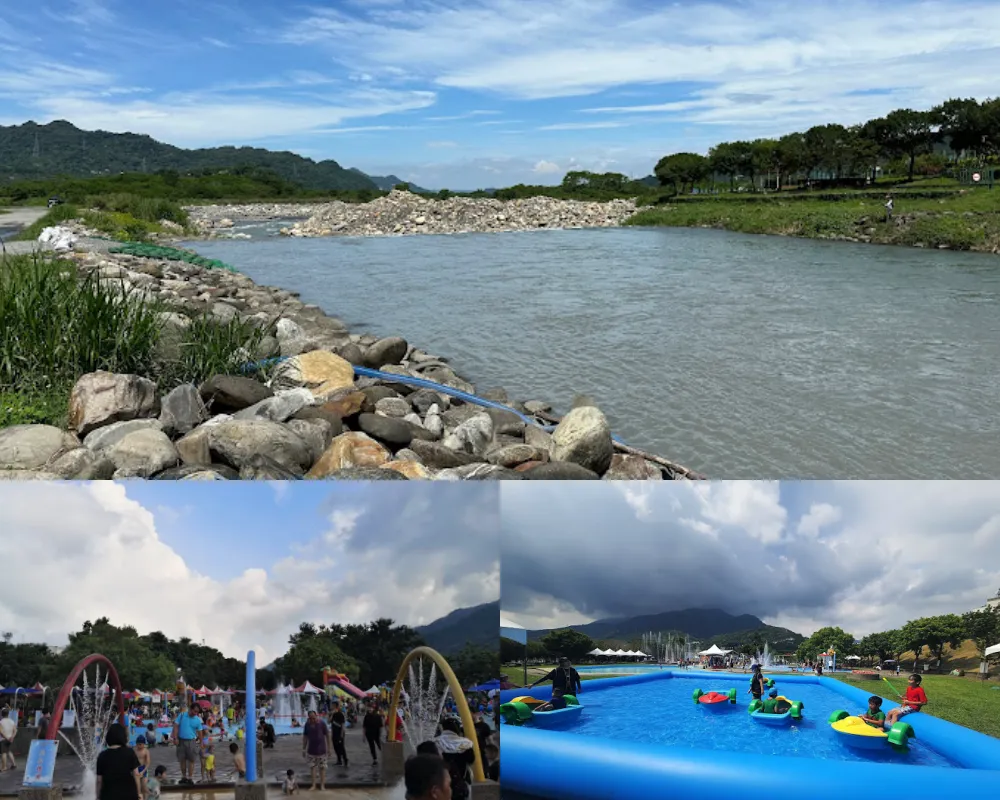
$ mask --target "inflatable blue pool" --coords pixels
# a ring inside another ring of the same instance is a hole
[[[731,675],[691,671],[658,670],[629,676],[585,681],[578,699],[587,709],[576,724],[559,730],[503,726],[501,756],[504,789],[535,798],[602,800],[613,798],[722,794],[739,785],[739,792],[773,792],[776,774],[784,785],[809,786],[810,800],[841,800],[859,785],[891,786],[894,793],[921,792],[931,785],[947,786],[949,792],[987,793],[1000,782],[1000,741],[925,714],[907,715],[916,735],[904,753],[887,747],[876,751],[846,746],[827,720],[838,709],[860,714],[866,707],[869,693],[830,678],[807,675],[774,675],[777,690],[802,704],[803,718],[776,725],[762,724],[748,713],[750,698],[743,686],[732,714],[707,714],[690,700],[695,689],[723,692],[733,683]],[[550,686],[501,692],[501,703],[523,694],[548,700]],[[897,705],[885,700],[883,708],[886,712]]]
[[[536,711],[532,714],[530,723],[532,727],[549,729],[560,728],[566,728],[578,722],[583,714],[584,705],[572,705],[564,708],[543,712]]]

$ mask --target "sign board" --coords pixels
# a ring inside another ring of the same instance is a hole
[[[51,787],[53,779],[58,742],[57,740],[36,740],[31,741],[23,782],[24,787]]]
[[[975,182],[980,182],[982,177],[980,173],[974,173],[972,176],[972,180]]]

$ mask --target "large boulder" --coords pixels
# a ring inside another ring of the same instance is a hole
[[[408,344],[404,339],[397,337],[388,337],[379,340],[368,347],[364,353],[364,365],[370,368],[379,369],[386,365],[399,364],[407,354]]]
[[[446,435],[442,442],[445,447],[479,457],[483,456],[493,439],[494,428],[492,419],[487,413],[478,413],[460,424],[452,431]]]
[[[210,426],[210,448],[213,458],[238,470],[248,464],[253,456],[265,454],[294,474],[301,475],[310,466],[311,458],[307,444],[293,431],[284,425],[266,420],[243,420],[231,419]]]
[[[272,390],[260,382],[247,377],[226,375],[214,375],[198,387],[202,398],[213,414],[236,412],[255,404],[275,394]]]
[[[46,425],[17,425],[0,429],[0,470],[39,470],[66,452],[79,447],[80,443],[75,436],[57,427]]]
[[[116,469],[115,478],[136,477],[146,478],[163,470],[177,465],[179,458],[176,448],[162,431],[154,428],[132,431],[103,452],[114,464]]]
[[[103,452],[129,434],[139,430],[152,429],[162,431],[164,425],[157,419],[137,419],[112,423],[97,429],[86,435],[82,441],[83,445],[94,452]]]
[[[638,455],[615,453],[607,472],[603,475],[602,480],[624,480],[628,481],[641,480],[663,480],[663,473],[657,466]]]
[[[295,389],[277,391],[274,395],[238,412],[234,415],[234,419],[264,419],[276,422],[284,422],[288,420],[304,408],[312,406],[316,399],[308,389],[299,388]]]
[[[419,439],[413,439],[409,446],[410,450],[417,455],[422,462],[429,467],[437,469],[450,469],[481,461],[482,459],[474,455],[450,449],[441,443]]]
[[[211,446],[211,426],[203,426],[193,430],[174,443],[182,462],[186,465],[208,465],[212,463]]]
[[[108,480],[112,478],[116,469],[114,464],[104,453],[98,453],[86,447],[78,447],[65,453],[54,460],[48,465],[48,470],[67,480]]]
[[[552,434],[553,445],[551,455],[553,461],[569,462],[583,467],[602,476],[609,468],[614,452],[614,448],[609,425],[605,416],[597,407],[587,405],[572,409],[560,422]]]
[[[164,432],[170,437],[183,436],[208,419],[209,415],[205,404],[197,388],[191,384],[183,384],[174,388],[162,398],[159,420],[163,427]]]
[[[340,391],[354,385],[353,367],[349,362],[333,353],[325,350],[315,350],[290,358],[278,365],[270,384],[274,390],[301,388],[309,389],[320,402]]]
[[[523,478],[531,480],[597,480],[601,477],[596,473],[572,462],[551,461],[546,463],[536,463],[532,467],[521,472]]]
[[[379,469],[395,471],[403,475],[408,479],[413,480],[426,480],[432,478],[432,473],[424,465],[417,461],[405,460],[395,460],[382,465]]]
[[[389,450],[363,432],[348,431],[335,438],[331,444],[309,471],[306,478],[325,478],[340,470],[355,468],[377,468],[388,462],[391,457]]]
[[[154,417],[160,412],[160,403],[155,382],[140,376],[99,371],[82,376],[73,387],[69,403],[69,427],[82,436],[102,426],[119,421]]]

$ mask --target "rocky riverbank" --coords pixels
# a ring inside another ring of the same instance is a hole
[[[477,393],[444,359],[414,347],[402,338],[351,333],[341,321],[283,289],[256,285],[243,274],[126,254],[72,253],[77,270],[95,274],[103,284],[162,305],[160,346],[166,354],[179,347],[185,328],[203,314],[223,323],[239,318],[266,332],[247,361],[285,356],[263,379],[242,375],[214,375],[200,385],[160,386],[141,376],[98,372],[80,376],[71,392],[66,430],[49,425],[21,425],[0,429],[0,477],[10,479],[104,479],[129,477],[198,480],[247,479],[668,479],[698,476],[669,461],[614,444],[605,414],[589,404],[572,409],[550,432],[534,422],[552,421],[546,402],[511,400],[501,388],[478,393],[509,408],[486,408],[449,395],[449,390]],[[420,388],[401,382],[409,377],[433,381],[439,388]],[[380,370],[378,377],[357,377],[354,365]]]
[[[192,220],[206,234],[216,233],[232,227],[234,219],[305,219],[281,230],[284,235],[304,237],[329,236],[370,236],[515,231],[619,226],[637,211],[633,200],[615,200],[608,202],[589,202],[557,199],[541,196],[509,201],[486,198],[455,197],[439,200],[404,191],[395,191],[367,203],[336,202],[310,205],[213,206],[188,209]]]

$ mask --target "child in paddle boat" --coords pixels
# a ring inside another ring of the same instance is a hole
[[[881,728],[886,718],[885,712],[881,712],[882,698],[877,696],[871,696],[868,701],[868,708],[867,713],[859,715],[866,723],[874,727]]]
[[[908,677],[908,686],[902,699],[901,708],[893,709],[887,714],[885,725],[891,728],[901,717],[911,713],[920,711],[929,702],[926,694],[921,685],[922,677],[915,673]]]
[[[762,713],[771,714],[778,714],[784,712],[778,710],[779,701],[777,699],[778,695],[777,690],[770,690],[767,700],[763,700],[763,704],[760,710]]]

